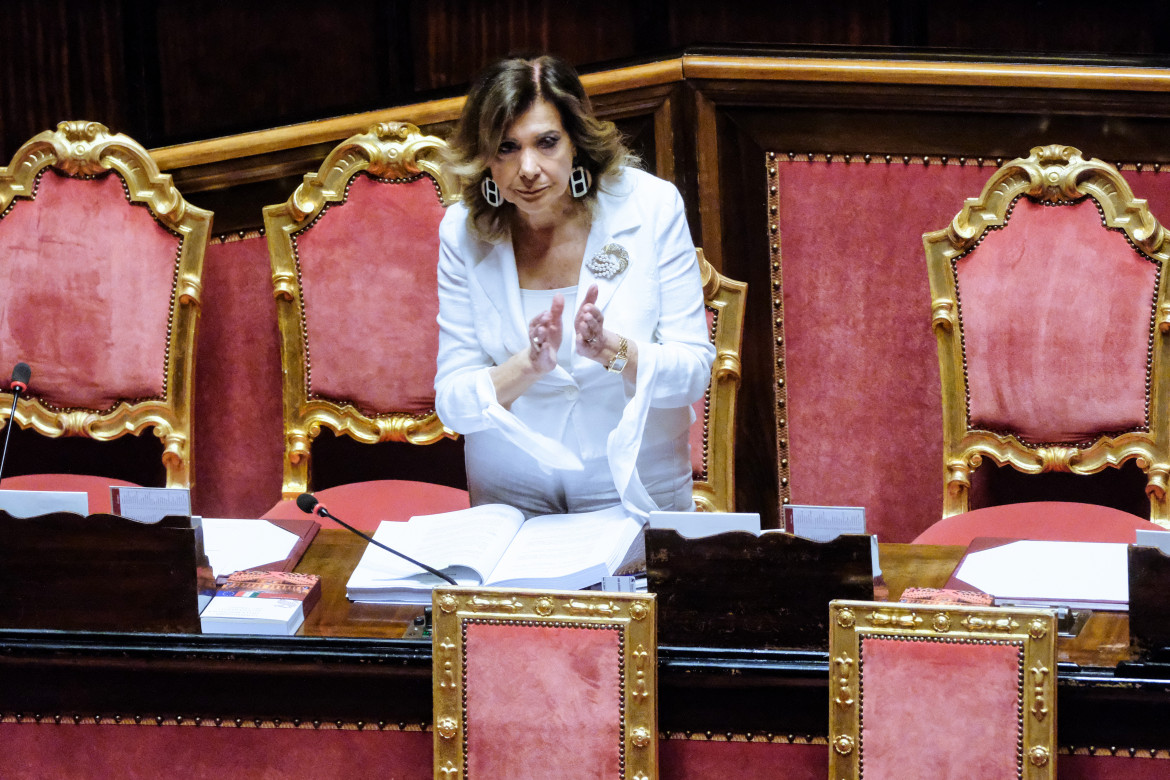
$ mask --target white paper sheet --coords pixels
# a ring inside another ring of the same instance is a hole
[[[216,577],[286,559],[301,537],[265,520],[248,519],[202,518],[202,524],[205,550]]]
[[[1017,541],[969,554],[954,575],[959,580],[992,595],[999,604],[1048,604],[1079,607],[1123,610],[1128,605],[1128,568],[1127,545],[1119,543],[1041,541]]]

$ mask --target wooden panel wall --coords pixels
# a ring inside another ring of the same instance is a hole
[[[424,3],[378,0],[326,3],[319,0],[290,0],[277,4],[260,0],[8,0],[0,5],[0,24],[8,43],[0,49],[0,159],[7,160],[24,139],[64,119],[96,119],[153,147],[405,104],[462,92],[471,75],[492,58],[516,51],[554,51],[586,70],[604,70],[616,64],[664,59],[687,47],[764,45],[814,48],[836,57],[843,47],[896,47],[950,58],[1015,52],[1022,57],[1158,58],[1170,54],[1170,5],[1152,1],[1130,2],[1121,14],[1111,4],[1092,1],[989,0],[976,6],[957,0],[853,0],[831,3],[715,3],[708,0],[594,0],[586,4],[551,0],[436,0]]]

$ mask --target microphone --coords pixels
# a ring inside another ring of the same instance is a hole
[[[26,362],[18,362],[14,368],[10,384],[10,390],[13,395],[12,405],[7,422],[3,449],[0,453],[0,480],[2,480],[4,465],[12,428],[15,421],[15,413],[20,394],[27,391],[29,382],[31,378],[31,368]]]
[[[31,378],[31,368],[26,362],[18,362],[14,368],[12,375],[10,387],[14,393],[27,392],[28,384]]]
[[[323,503],[310,493],[305,492],[299,495],[296,500],[296,504],[303,512],[329,518],[345,528],[379,548],[399,557],[454,586],[458,586],[457,582],[449,576],[433,568],[379,542],[348,524],[329,512]]]

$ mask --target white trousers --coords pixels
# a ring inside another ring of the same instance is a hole
[[[528,517],[539,515],[586,512],[611,507],[621,503],[610,469],[608,459],[604,457],[583,461],[584,469],[580,471],[553,470],[545,471],[533,457],[491,429],[466,435],[465,445],[466,468],[471,504],[501,503],[517,507]],[[646,490],[661,510],[682,511],[693,509],[692,478],[688,439],[681,437],[673,440],[644,446],[638,455],[637,468]],[[574,453],[581,451],[569,425],[563,443]]]

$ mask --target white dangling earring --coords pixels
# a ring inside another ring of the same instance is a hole
[[[494,181],[489,170],[481,181],[481,192],[486,202],[493,207],[498,207],[503,203],[503,199],[498,187]]]
[[[572,169],[570,179],[570,190],[573,197],[578,199],[584,197],[588,192],[592,181],[592,177],[589,171],[583,165],[578,162]]]

